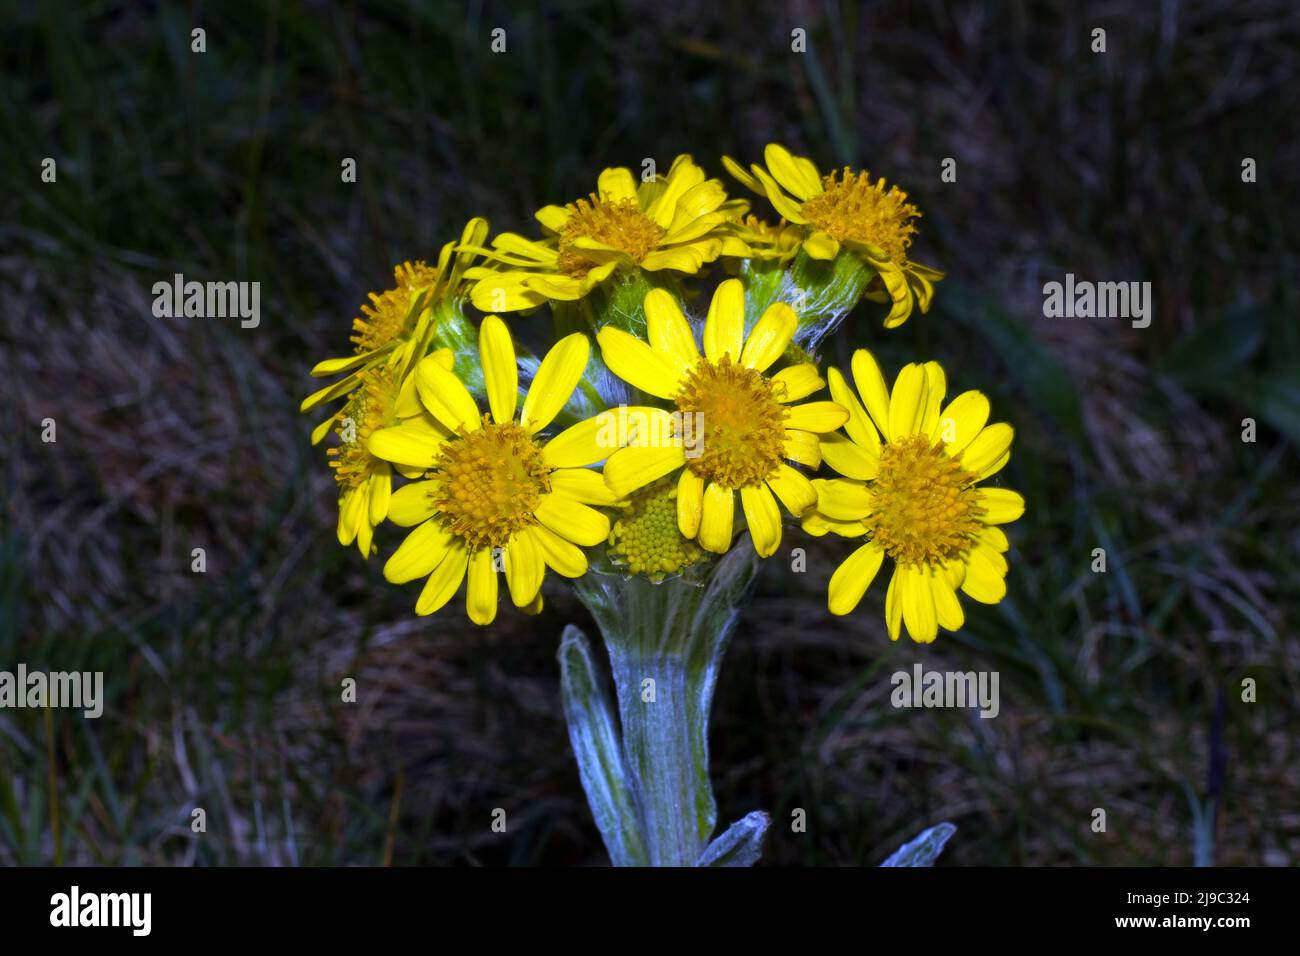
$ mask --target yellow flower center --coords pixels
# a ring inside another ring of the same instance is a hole
[[[550,467],[544,462],[541,447],[518,423],[495,424],[485,415],[480,429],[470,432],[462,431],[459,436],[444,443],[440,456],[426,477],[436,482],[433,494],[436,509],[444,526],[465,541],[470,550],[505,545],[513,534],[537,522],[534,514],[542,495],[550,491]]]
[[[377,367],[357,374],[361,384],[337,416],[337,422],[333,430],[340,440],[340,444],[327,450],[329,462],[341,491],[357,487],[371,476],[374,465],[379,462],[368,451],[369,436],[376,430],[396,423],[396,405],[398,387],[392,368]]]
[[[573,277],[583,277],[603,260],[591,258],[590,251],[574,247],[573,243],[579,238],[592,240],[622,251],[639,264],[657,246],[666,232],[642,212],[636,199],[626,199],[603,203],[593,194],[589,200],[580,200],[567,206],[570,214],[559,235],[559,271]]]
[[[644,575],[657,581],[670,574],[676,573],[702,559],[705,553],[692,541],[682,536],[677,525],[676,482],[671,479],[663,479],[637,492],[630,501],[626,509],[613,525],[609,540],[609,554],[632,574]]]
[[[799,210],[813,225],[841,242],[852,241],[864,242],[879,247],[894,262],[905,261],[907,249],[916,230],[912,220],[922,215],[916,206],[907,202],[907,194],[894,185],[887,190],[883,179],[872,182],[866,170],[855,174],[846,166],[841,177],[837,171],[823,177],[823,192],[803,203]]]
[[[703,433],[683,434],[687,452],[687,466],[699,477],[732,489],[757,485],[774,474],[784,455],[786,409],[779,401],[772,382],[756,371],[733,362],[729,354],[716,363],[701,359],[687,377],[676,399],[684,431],[700,420]]]
[[[912,435],[882,447],[878,477],[867,485],[872,511],[863,521],[873,540],[900,565],[937,564],[960,556],[968,550],[973,536],[982,526],[976,488],[977,477],[963,469],[959,461],[948,456],[940,443],[932,444],[926,435]]]
[[[393,268],[396,287],[381,293],[369,293],[370,304],[361,306],[362,316],[353,319],[353,334],[350,338],[358,354],[378,349],[392,342],[407,331],[406,322],[411,302],[410,293],[426,288],[438,279],[438,271],[419,260],[414,262],[404,262]]]

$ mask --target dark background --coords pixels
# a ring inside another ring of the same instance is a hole
[[[416,619],[413,588],[397,588],[335,541],[333,480],[296,409],[316,360],[344,353],[355,309],[402,258],[431,258],[476,213],[498,230],[534,231],[533,210],[590,192],[601,168],[689,152],[735,192],[717,156],[756,160],[772,139],[827,166],[849,162],[900,183],[925,212],[914,258],[947,270],[932,312],[886,334],[880,307],[864,303],[826,350],[834,363],[866,344],[889,366],[936,357],[954,389],[982,388],[1019,434],[1005,484],[1026,494],[1029,512],[1013,529],[1008,599],[926,649],[886,638],[882,580],[851,619],[825,612],[825,580],[848,546],[813,540],[804,576],[773,559],[728,652],[714,709],[713,772],[723,825],[758,807],[775,814],[766,864],[874,864],[923,827],[947,818],[959,825],[944,864],[1295,864],[1300,857],[1300,758],[1297,750],[1300,355],[1296,284],[1300,7],[1278,0],[1219,3],[569,3],[5,4],[0,22],[0,669],[104,670],[109,704],[98,722],[67,712],[0,711],[0,863],[211,864],[589,864],[605,859],[567,746],[554,657],[562,625],[590,619],[559,586],[538,620],[507,611],[486,631],[453,612]],[[1001,716],[890,708],[889,675],[920,660],[927,668],[999,671]],[[1154,322],[1141,331],[1118,319],[1044,319],[1041,287],[1064,276],[1153,283]],[[151,285],[179,271],[192,280],[260,280],[262,322],[153,318]],[[338,703],[342,677],[358,679],[358,704]],[[490,832],[494,807],[508,810],[509,835]],[[207,549],[208,573],[190,573],[191,548]],[[192,807],[206,808],[208,833],[190,834]],[[207,29],[207,53],[190,53],[191,27]],[[340,183],[342,158],[357,158],[358,183]],[[958,160],[957,183],[939,181],[944,157]],[[794,27],[808,31],[808,53],[790,52]],[[507,29],[507,53],[489,51],[493,28]],[[1090,52],[1092,28],[1107,30],[1107,53]],[[57,183],[40,182],[44,157],[57,159]],[[1090,572],[1095,547],[1107,549],[1108,573]],[[794,808],[807,810],[808,832],[789,832]],[[1241,182],[1242,158],[1257,160],[1258,182]],[[44,418],[57,420],[57,444],[40,441]],[[1245,677],[1258,682],[1258,703],[1240,701]],[[1090,830],[1094,807],[1107,809],[1107,833]],[[1241,441],[1244,417],[1258,421],[1257,442]]]

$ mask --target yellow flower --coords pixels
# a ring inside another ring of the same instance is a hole
[[[579,546],[592,546],[606,540],[610,530],[608,517],[588,505],[612,505],[615,500],[599,473],[587,467],[609,454],[599,443],[596,420],[579,423],[546,440],[540,436],[569,400],[586,368],[590,350],[587,338],[579,332],[561,339],[543,359],[516,419],[518,376],[515,350],[505,323],[489,315],[480,326],[479,351],[491,414],[483,414],[458,376],[432,356],[419,362],[412,377],[420,402],[444,432],[403,424],[373,433],[369,447],[379,457],[422,473],[424,477],[395,491],[387,515],[398,526],[414,528],[384,566],[385,577],[394,584],[428,578],[415,606],[418,614],[432,614],[449,601],[468,575],[466,606],[469,619],[486,626],[496,617],[499,570],[504,570],[513,604],[532,611],[540,608],[540,587],[547,567],[566,577],[578,577],[587,571],[587,559]]]
[[[833,260],[843,247],[874,267],[883,287],[868,294],[893,304],[884,324],[887,328],[903,324],[917,305],[924,314],[930,307],[934,282],[944,277],[942,272],[910,261],[907,254],[920,210],[907,201],[907,194],[894,186],[886,190],[883,178],[873,182],[868,172],[853,173],[849,168],[823,176],[808,158],[794,156],[778,144],[769,144],[765,151],[766,168],[754,163],[748,173],[731,157],[723,157],[723,164],[734,177],[758,195],[766,196],[781,216],[803,228],[803,248],[812,259]]]
[[[847,418],[846,409],[827,401],[786,406],[825,387],[813,363],[794,364],[769,377],[763,373],[785,353],[797,326],[795,312],[783,302],[769,306],[744,340],[744,293],[740,280],[730,279],[718,285],[703,328],[704,356],[700,355],[693,332],[676,301],[665,290],[652,290],[644,300],[649,343],[608,325],[597,333],[603,359],[613,373],[643,392],[675,403],[674,412],[653,408],[645,432],[610,456],[604,468],[605,481],[619,498],[678,470],[677,516],[680,532],[711,552],[722,553],[730,548],[737,490],[756,551],[763,557],[773,554],[781,541],[781,519],[774,495],[797,517],[816,501],[811,481],[783,461],[788,458],[815,467],[819,462],[817,435],[837,429]]]
[[[406,419],[408,429],[423,429],[446,436],[446,431],[416,404],[410,408],[410,394],[404,397],[393,366],[380,366],[358,372],[359,386],[340,411],[326,422],[338,436],[339,444],[326,450],[339,493],[338,541],[345,547],[355,542],[364,558],[370,557],[374,529],[387,517],[394,466],[375,456],[369,448],[370,437],[377,431],[395,426]],[[450,369],[453,355],[445,348],[434,354],[433,360]]]
[[[615,520],[609,539],[608,553],[615,562],[625,567],[632,574],[644,575],[655,581],[680,572],[704,558],[704,552],[692,541],[681,534],[677,521],[677,485],[669,479],[662,479],[637,491],[627,503],[621,515]]]
[[[370,304],[361,306],[362,316],[353,319],[354,355],[321,361],[310,372],[316,378],[348,372],[344,378],[310,395],[301,403],[300,412],[305,412],[321,404],[348,394],[359,384],[361,371],[383,364],[397,365],[402,379],[411,362],[428,347],[431,315],[428,306],[456,295],[475,255],[457,250],[459,246],[479,245],[486,237],[489,227],[485,219],[474,218],[465,226],[460,242],[449,242],[442,247],[436,266],[431,267],[422,261],[403,263],[394,268],[395,287],[380,293],[369,293]],[[312,441],[317,444],[329,429],[331,418],[314,429]]]
[[[886,622],[891,639],[898,639],[902,625],[915,642],[934,641],[939,627],[954,632],[965,623],[957,589],[978,602],[995,605],[1005,597],[1007,537],[998,525],[1013,522],[1024,513],[1024,497],[1009,489],[980,487],[978,483],[997,473],[1009,460],[1013,429],[1005,423],[988,424],[989,400],[979,391],[964,391],[945,406],[946,377],[938,363],[910,364],[901,369],[891,394],[872,354],[863,348],[854,353],[851,368],[857,391],[856,396],[837,368],[827,371],[832,397],[850,411],[844,433],[821,438],[824,462],[846,478],[817,481],[818,507],[804,516],[803,528],[811,534],[833,533],[869,539],[838,568],[829,581],[828,604],[832,613],[844,615],[856,608],[887,554],[896,565],[886,595]]]
[[[687,154],[676,158],[667,176],[638,184],[629,168],[608,168],[599,175],[598,192],[565,206],[549,205],[535,213],[547,237],[537,242],[509,232],[495,237],[491,249],[475,249],[498,265],[471,269],[467,275],[476,282],[472,291],[473,305],[484,311],[513,311],[537,306],[548,300],[579,300],[616,271],[638,269],[650,272],[668,269],[692,275],[720,255],[725,224],[743,211],[747,204],[728,200],[720,179],[709,179]]]

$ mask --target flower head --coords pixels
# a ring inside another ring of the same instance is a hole
[[[561,339],[544,357],[518,411],[518,369],[514,347],[504,322],[489,315],[480,326],[479,349],[490,413],[484,415],[466,387],[451,369],[430,356],[416,366],[413,378],[419,402],[438,425],[438,430],[403,423],[373,433],[369,443],[373,454],[422,475],[393,493],[387,516],[397,525],[415,528],[385,564],[385,577],[394,584],[427,578],[416,604],[417,614],[430,614],[447,604],[468,576],[466,603],[469,618],[479,624],[491,623],[497,611],[498,571],[504,571],[511,599],[518,608],[539,609],[541,584],[547,567],[570,579],[586,572],[587,560],[580,546],[593,546],[608,538],[609,519],[589,505],[612,505],[615,500],[598,472],[587,467],[609,454],[597,443],[597,424],[582,421],[547,440],[542,434],[566,405],[579,382],[589,358],[589,340],[579,332]]]
[[[794,156],[779,144],[769,144],[765,151],[766,168],[754,163],[747,172],[731,157],[723,157],[723,164],[733,176],[758,195],[766,196],[783,218],[803,228],[802,248],[812,259],[833,260],[843,248],[858,256],[876,270],[881,286],[869,294],[893,304],[885,322],[886,328],[903,324],[917,305],[924,314],[929,308],[935,283],[944,273],[910,261],[907,254],[920,211],[897,186],[886,187],[884,179],[873,180],[868,172],[848,169],[823,175],[808,158]]]
[[[816,501],[812,482],[785,462],[790,459],[817,466],[817,435],[837,429],[848,417],[844,408],[827,401],[790,405],[825,386],[812,362],[791,365],[770,376],[766,371],[786,353],[797,325],[791,307],[779,302],[766,309],[746,339],[743,284],[733,279],[721,283],[713,297],[703,329],[703,356],[697,347],[694,332],[673,297],[662,289],[651,290],[644,301],[649,343],[608,325],[597,333],[603,359],[612,372],[641,391],[674,404],[672,411],[650,408],[646,425],[633,440],[610,456],[603,472],[612,491],[620,498],[667,475],[677,474],[677,521],[682,535],[719,554],[731,546],[737,492],[757,552],[763,557],[774,553],[782,537],[777,498],[796,517]]]
[[[1007,537],[999,526],[1016,520],[1024,511],[1024,499],[1015,491],[979,485],[1007,464],[1014,430],[1005,423],[987,425],[989,402],[980,391],[963,392],[945,406],[946,376],[938,363],[910,364],[901,370],[891,393],[871,352],[860,348],[851,359],[856,395],[836,368],[827,372],[833,398],[850,411],[845,433],[821,438],[823,460],[844,478],[814,481],[818,494],[817,507],[804,516],[803,527],[811,534],[833,533],[867,539],[831,576],[828,591],[829,610],[841,616],[855,609],[887,555],[896,566],[886,595],[886,620],[891,639],[897,639],[903,625],[915,642],[933,642],[939,629],[958,630],[965,621],[957,590],[982,603],[998,603],[1005,595]]]
[[[533,307],[550,300],[579,300],[616,272],[639,269],[651,272],[668,269],[692,275],[720,255],[726,224],[742,212],[745,203],[729,202],[720,180],[708,178],[688,155],[680,155],[665,176],[638,184],[629,168],[609,168],[600,173],[597,192],[564,206],[548,205],[536,213],[546,237],[537,242],[510,232],[494,237],[491,249],[475,249],[493,261],[493,266],[472,268],[468,274],[475,283],[472,294],[473,305],[485,311],[511,311]]]
[[[429,306],[459,294],[466,270],[475,258],[473,253],[458,250],[458,246],[476,246],[486,238],[488,227],[486,220],[477,217],[468,222],[459,241],[444,244],[434,267],[422,261],[400,263],[394,270],[395,286],[380,293],[369,293],[369,303],[361,306],[361,315],[353,320],[353,355],[321,361],[310,371],[313,377],[328,377],[343,372],[347,373],[342,379],[313,393],[301,402],[300,412],[306,412],[319,405],[347,395],[358,386],[362,371],[386,364],[398,365],[400,379],[412,362],[429,344],[428,326],[433,317]],[[318,442],[329,428],[324,423],[313,435],[313,443]]]
[[[662,479],[634,492],[622,513],[614,522],[609,539],[608,553],[615,562],[625,567],[632,574],[644,575],[656,581],[681,572],[703,559],[706,555],[695,542],[683,536],[677,522],[677,486],[671,479]]]

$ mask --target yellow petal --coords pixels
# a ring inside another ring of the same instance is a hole
[[[624,431],[619,428],[619,411],[607,410],[561,431],[543,446],[543,459],[549,465],[556,468],[576,468],[590,465],[605,459],[627,441]]]
[[[911,287],[906,280],[906,276],[895,266],[888,264],[878,264],[878,273],[887,290],[892,301],[892,307],[883,324],[887,328],[894,328],[904,323],[911,314],[915,300]]]
[[[817,507],[819,512],[832,519],[843,521],[859,520],[871,513],[871,496],[865,483],[846,479],[814,479],[812,483],[817,493]]]
[[[819,230],[814,232],[803,241],[802,246],[811,258],[824,261],[834,259],[840,250],[840,243],[825,232]]]
[[[309,374],[313,377],[328,377],[344,371],[349,371],[367,363],[393,347],[390,343],[377,348],[360,354],[324,360],[313,367]]]
[[[363,485],[357,488],[349,489],[347,493],[340,498],[339,507],[339,518],[336,529],[339,543],[345,546],[353,544],[364,521],[368,505],[368,487]]]
[[[800,204],[794,201],[783,191],[781,186],[761,167],[753,165],[752,170],[756,178],[762,183],[764,192],[770,202],[781,216],[791,222],[799,224],[806,224],[807,220],[801,213]]]
[[[412,530],[386,563],[383,570],[385,579],[392,583],[401,584],[430,574],[447,555],[453,541],[453,535],[438,522],[429,520]]]
[[[961,587],[962,591],[975,600],[985,604],[997,604],[1006,596],[1005,574],[1006,570],[1006,562],[1002,555],[990,548],[982,545],[976,545],[968,555],[965,563],[966,575]]]
[[[984,428],[963,452],[961,458],[962,467],[984,479],[997,471],[1006,462],[1002,460],[1007,454],[1014,436],[1014,429],[1006,423],[997,423]]]
[[[646,255],[640,262],[640,268],[652,272],[671,269],[689,274],[697,273],[706,262],[711,262],[720,254],[721,244],[715,240],[709,239],[684,245],[657,249]]]
[[[387,518],[400,527],[413,527],[433,516],[436,511],[434,495],[438,488],[438,483],[431,481],[416,481],[403,486],[393,493],[389,502]]]
[[[573,333],[558,341],[544,357],[525,398],[519,423],[532,435],[549,425],[569,400],[580,381],[589,359],[590,349],[587,337],[582,333]]]
[[[552,472],[550,476],[552,490],[554,494],[585,504],[612,506],[617,500],[610,490],[601,473],[591,468],[574,467],[570,468],[560,468]]]
[[[802,516],[804,512],[816,505],[818,496],[816,488],[806,476],[784,463],[779,463],[776,475],[767,479],[767,485],[776,495],[791,514],[796,517]]]
[[[342,396],[352,389],[356,384],[356,376],[349,376],[341,381],[325,387],[311,394],[301,402],[299,412],[304,413],[320,404]]]
[[[602,202],[615,202],[625,200],[635,200],[637,196],[635,181],[630,170],[624,167],[608,168],[602,171],[598,179],[598,193]]]
[[[890,403],[888,388],[879,366],[871,352],[865,349],[858,349],[853,355],[851,365],[855,386],[867,412],[876,426],[880,434],[887,435]]]
[[[893,442],[920,432],[925,412],[928,388],[927,377],[924,366],[912,362],[901,370],[895,383],[889,402],[889,425],[887,433],[889,440]]]
[[[689,468],[683,468],[678,481],[677,490],[677,518],[679,530],[684,537],[694,539],[698,533],[702,516],[703,497],[705,484],[703,479],[698,476]]]
[[[848,412],[844,407],[830,401],[820,401],[789,407],[785,424],[787,429],[823,433],[831,432],[845,424],[848,418]]]
[[[597,336],[604,362],[616,376],[644,392],[659,398],[672,399],[677,395],[683,371],[668,357],[626,331],[608,325],[600,329]]]
[[[989,401],[982,392],[971,390],[959,395],[941,412],[937,436],[946,442],[946,452],[955,458],[971,443],[984,427],[987,421],[990,409]]]
[[[804,513],[801,518],[801,526],[805,533],[818,537],[831,533],[847,538],[859,538],[866,534],[866,528],[861,520],[849,521],[839,521],[828,517],[813,509]]]
[[[959,631],[964,624],[964,613],[959,600],[952,586],[942,572],[931,572],[930,581],[937,621],[940,626],[949,631]]]
[[[764,157],[767,168],[778,182],[799,200],[804,201],[823,192],[822,179],[815,164],[806,158],[794,156],[780,144],[772,143],[765,148]]]
[[[491,624],[497,612],[499,582],[492,548],[482,547],[470,555],[468,563],[468,584],[466,594],[466,610],[471,621],[482,626]]]
[[[880,459],[841,433],[834,432],[822,436],[820,440],[820,449],[825,462],[835,471],[848,478],[863,480],[875,479],[879,471]]]
[[[328,418],[315,427],[312,432],[310,441],[313,446],[319,444],[330,430],[334,423],[338,420],[338,416],[336,415]]]
[[[1006,552],[1009,548],[1009,541],[1004,531],[998,527],[990,525],[980,530],[976,535],[976,540],[1001,553]]]
[[[679,447],[628,447],[615,452],[606,462],[603,472],[605,481],[617,497],[624,498],[636,490],[666,475],[685,464],[684,448]]]
[[[729,279],[722,282],[715,291],[707,313],[703,336],[705,354],[710,362],[719,362],[724,354],[729,354],[733,362],[739,361],[742,351],[745,316],[744,292],[742,283],[737,279]]]
[[[997,488],[986,488],[979,491],[979,503],[985,510],[982,520],[991,525],[1006,524],[1018,519],[1024,514],[1025,504],[1023,496],[1009,489]]]
[[[757,194],[763,195],[763,188],[760,182],[731,157],[723,155],[720,160],[727,172],[749,189]]]
[[[471,291],[471,301],[474,307],[484,312],[511,312],[535,308],[547,302],[547,296],[501,275],[494,275],[476,282]]]
[[[789,366],[776,373],[771,379],[779,401],[786,403],[800,400],[825,387],[826,383],[821,377],[815,364],[810,362]]]
[[[689,371],[700,358],[691,328],[674,297],[664,289],[654,289],[645,296],[644,305],[649,343],[654,350],[670,358],[679,368],[681,372]]]
[[[513,421],[518,395],[518,370],[515,351],[510,334],[504,322],[495,315],[488,315],[481,324],[479,335],[479,349],[487,395],[494,420],[500,425]]]
[[[849,415],[844,427],[850,439],[868,453],[879,458],[880,440],[876,427],[837,367],[833,367],[828,370],[828,376],[832,400],[846,409]]]
[[[828,587],[828,607],[832,614],[846,615],[856,608],[879,570],[884,557],[884,551],[871,541],[856,549],[832,574]]]
[[[914,567],[905,567],[900,569],[903,575],[902,588],[903,619],[911,639],[918,643],[929,643],[934,641],[937,636],[938,623],[930,577],[925,569]]]
[[[535,213],[535,217],[545,228],[553,233],[561,232],[572,214],[567,208],[556,205],[547,205]]]
[[[382,522],[388,513],[391,497],[391,470],[386,466],[377,466],[383,468],[382,473],[372,474],[368,481],[370,488],[368,517],[370,525],[377,525]]]
[[[891,640],[896,641],[900,638],[903,612],[901,596],[902,586],[902,569],[896,566],[887,589],[885,611],[887,630]]]
[[[564,577],[575,578],[582,576],[587,571],[588,565],[587,559],[580,548],[555,534],[542,525],[535,525],[527,528],[522,532],[533,539],[546,565]]]
[[[941,366],[937,362],[931,361],[924,364],[927,381],[927,396],[921,426],[921,433],[928,436],[933,440],[939,437],[940,412],[946,393],[946,376]]]
[[[760,557],[770,557],[780,545],[782,531],[780,514],[775,498],[765,485],[745,486],[741,490],[741,502],[755,550]]]
[[[785,457],[811,468],[816,468],[820,466],[822,458],[819,446],[818,436],[809,432],[787,428],[784,444],[784,453]]]
[[[755,325],[744,345],[740,364],[760,372],[765,371],[785,352],[797,328],[797,315],[787,303],[777,302],[768,307]]]
[[[564,496],[552,493],[544,495],[533,513],[542,524],[560,536],[579,545],[594,546],[608,539],[610,528],[609,519],[599,511]]]
[[[371,434],[367,446],[372,455],[390,462],[422,469],[431,468],[441,453],[442,441],[430,430],[404,425],[376,430]]]
[[[715,553],[725,553],[730,546],[733,533],[734,511],[733,491],[714,482],[708,484],[705,490],[702,503],[702,516],[697,540],[701,547]]]
[[[508,587],[512,602],[518,607],[524,607],[530,604],[537,595],[542,583],[545,567],[540,550],[532,537],[525,534],[514,534],[505,547],[503,561]]]
[[[474,400],[464,385],[454,373],[445,368],[434,356],[424,358],[416,367],[415,374],[420,398],[426,409],[444,426],[453,431],[463,427],[468,431],[476,430],[481,426],[480,413]]]
[[[422,616],[431,614],[442,608],[456,593],[465,576],[469,555],[463,545],[457,542],[450,549],[443,560],[434,568],[420,594],[415,607],[416,613]]]

